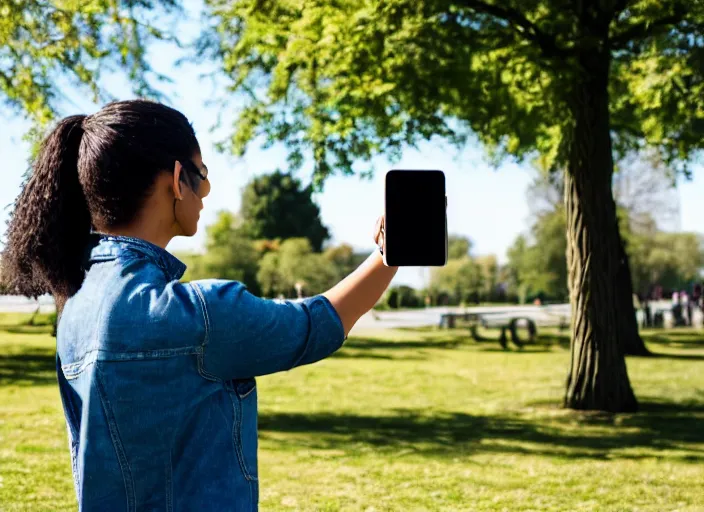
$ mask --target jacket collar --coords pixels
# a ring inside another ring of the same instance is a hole
[[[89,262],[106,261],[116,259],[119,255],[129,251],[139,253],[147,257],[164,271],[169,280],[179,280],[183,275],[187,267],[183,262],[165,250],[151,243],[141,239],[130,237],[92,233],[88,258]]]

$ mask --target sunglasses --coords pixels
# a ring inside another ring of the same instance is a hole
[[[183,167],[188,171],[192,173],[197,175],[204,182],[208,177],[208,167],[204,164],[200,167],[199,167],[189,159],[190,160],[182,160],[180,161]]]

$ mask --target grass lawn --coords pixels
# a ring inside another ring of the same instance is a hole
[[[649,346],[659,357],[628,359],[628,369],[643,412],[626,415],[580,414],[559,409],[568,363],[568,351],[558,343],[505,353],[494,343],[469,342],[465,331],[401,330],[361,334],[350,338],[342,351],[322,363],[258,380],[260,393],[260,477],[262,510],[385,511],[443,510],[500,511],[704,511],[704,334],[683,330],[647,334]],[[0,329],[0,510],[75,510],[65,428],[54,373],[54,341],[42,327],[5,327]],[[4,317],[0,324],[18,321]],[[554,334],[544,339],[560,340]]]

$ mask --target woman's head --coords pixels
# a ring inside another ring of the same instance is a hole
[[[203,198],[210,191],[206,168],[202,162],[198,143],[191,125],[183,114],[162,104],[139,100],[111,103],[92,116],[73,116],[63,119],[43,143],[29,179],[17,200],[7,234],[6,245],[2,255],[2,279],[11,292],[28,295],[50,293],[67,298],[77,291],[84,278],[83,258],[90,231],[114,232],[128,230],[136,224],[147,223],[164,241],[178,235],[192,236],[195,232]]]

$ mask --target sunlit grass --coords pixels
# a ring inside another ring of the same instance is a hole
[[[682,330],[645,333],[650,347],[660,357],[628,359],[629,373],[643,410],[632,415],[576,414],[559,408],[569,359],[558,332],[547,333],[539,345],[503,352],[496,342],[473,343],[465,331],[401,330],[356,334],[336,356],[318,364],[258,380],[260,401],[260,477],[262,510],[448,510],[625,511],[704,510],[704,371],[704,333]],[[65,430],[54,374],[54,340],[47,334],[0,332],[0,510],[75,510]]]

